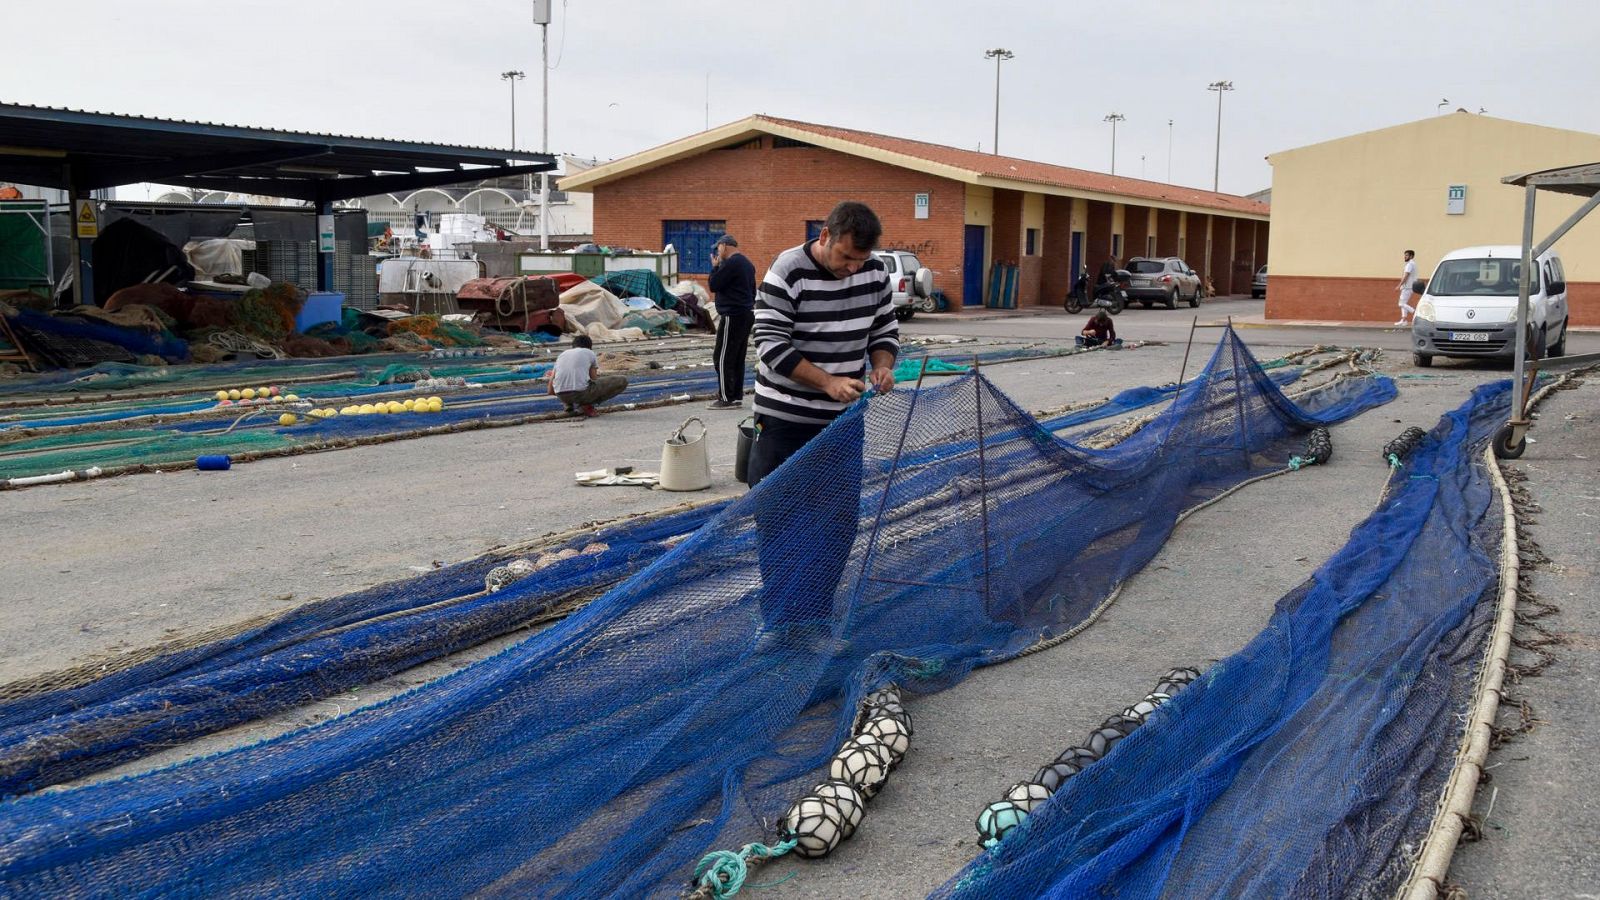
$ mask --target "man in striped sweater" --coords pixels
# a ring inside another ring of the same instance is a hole
[[[870,254],[882,234],[881,222],[864,203],[842,202],[831,211],[817,239],[778,255],[757,293],[754,333],[759,359],[754,407],[758,432],[748,465],[748,482],[753,488],[825,429],[871,386],[882,393],[892,390],[899,329],[893,313],[890,281],[882,263]],[[836,452],[810,458],[783,490],[767,493],[754,511],[762,586],[759,596],[763,622],[775,646],[795,648],[823,641],[835,616],[835,596],[848,588],[843,573],[857,535],[862,477],[863,419],[854,416],[849,431],[833,435]]]
[[[753,335],[759,358],[754,409],[758,434],[748,465],[748,483],[752,487],[794,454],[866,391],[868,382],[881,393],[891,390],[898,347],[898,324],[893,312],[891,283],[883,264],[871,255],[883,231],[878,217],[863,203],[848,201],[837,204],[826,220],[818,238],[778,255],[757,292]]]

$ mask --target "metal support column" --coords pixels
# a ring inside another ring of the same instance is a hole
[[[1522,262],[1520,276],[1514,342],[1514,372],[1511,426],[1525,425],[1525,408],[1529,393],[1525,383],[1526,348],[1529,331],[1529,322],[1531,283],[1535,258],[1533,254],[1536,195],[1537,187],[1530,182],[1525,189],[1525,204],[1522,243]]]
[[[333,218],[333,204],[331,200],[317,200],[318,238],[318,258],[316,284],[318,292],[329,292],[334,290],[334,263],[335,255],[331,247],[324,248],[322,240],[324,217]]]
[[[92,265],[92,250],[93,238],[80,238],[77,221],[78,204],[81,199],[77,185],[77,179],[70,163],[63,166],[67,183],[69,227],[70,272],[72,276],[72,298],[75,306],[94,302]]]

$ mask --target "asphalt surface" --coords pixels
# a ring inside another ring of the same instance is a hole
[[[0,683],[389,580],[584,523],[744,490],[731,476],[738,412],[711,412],[698,403],[259,461],[218,474],[183,470],[0,493],[8,548],[0,636]],[[976,853],[973,819],[981,807],[1151,687],[1167,667],[1208,663],[1237,649],[1264,624],[1274,602],[1343,544],[1349,530],[1371,511],[1386,474],[1377,450],[1406,425],[1430,426],[1482,381],[1506,377],[1503,366],[1440,361],[1430,370],[1412,369],[1403,332],[1362,328],[1267,327],[1239,332],[1261,360],[1318,343],[1385,347],[1385,368],[1400,379],[1401,399],[1335,428],[1333,463],[1252,486],[1188,520],[1096,626],[1052,651],[978,672],[948,692],[914,701],[917,735],[912,751],[854,839],[825,861],[778,863],[766,871],[774,879],[797,873],[764,896],[901,897],[922,894],[941,883]],[[1555,436],[1548,413],[1524,461],[1542,503],[1541,540],[1561,571],[1539,572],[1541,589],[1564,605],[1561,628],[1573,634],[1557,668],[1523,686],[1537,709],[1548,699],[1553,723],[1501,752],[1529,758],[1494,770],[1500,794],[1485,843],[1462,850],[1454,876],[1476,896],[1575,896],[1594,884],[1594,851],[1579,852],[1594,801],[1589,763],[1600,727],[1592,706],[1600,641],[1594,630],[1596,476],[1594,430],[1573,425],[1570,449]],[[1026,409],[1039,410],[1177,379],[1191,325],[1260,315],[1261,301],[1223,300],[1194,310],[1130,310],[1116,319],[1121,337],[1166,345],[987,366],[985,373]],[[709,422],[713,488],[690,496],[635,488],[581,488],[571,478],[576,471],[618,464],[655,470],[665,437],[690,414]],[[121,774],[265,737],[374,702],[521,638],[515,634],[478,650],[117,770]],[[1052,312],[1030,316],[920,316],[902,328],[906,338],[948,335],[1033,347],[1069,345],[1083,318]],[[1549,405],[1593,417],[1598,381]],[[1187,370],[1199,370],[1220,333],[1200,329]],[[1600,351],[1600,334],[1574,334],[1570,352]],[[1533,871],[1549,876],[1552,893],[1520,893]],[[950,344],[933,353],[955,363],[972,344]]]

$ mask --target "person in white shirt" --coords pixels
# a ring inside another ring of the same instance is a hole
[[[1396,326],[1410,326],[1415,310],[1410,302],[1413,296],[1413,286],[1416,276],[1416,266],[1414,262],[1414,251],[1407,249],[1404,253],[1404,266],[1401,280],[1397,288],[1399,295],[1400,318]]]
[[[560,398],[569,414],[579,413],[590,418],[599,414],[595,406],[620,394],[628,385],[627,379],[620,375],[599,375],[598,359],[592,348],[592,341],[586,334],[573,337],[573,346],[558,356],[551,373],[548,392]]]

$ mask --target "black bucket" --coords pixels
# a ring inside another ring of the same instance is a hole
[[[749,460],[751,452],[757,433],[753,417],[747,417],[738,425],[734,478],[740,483],[747,483]]]

